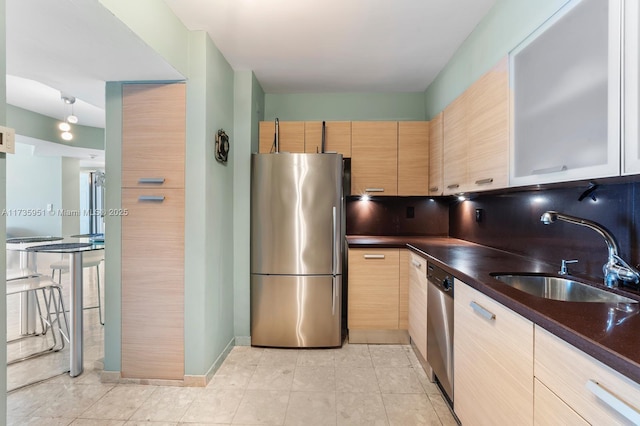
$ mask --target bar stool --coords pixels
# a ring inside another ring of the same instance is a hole
[[[43,328],[41,335],[45,335],[50,329],[52,332],[53,344],[47,348],[7,362],[7,366],[23,361],[62,350],[65,346],[65,340],[69,343],[69,337],[68,333],[69,327],[62,294],[61,286],[48,278],[41,275],[32,275],[30,276],[6,281],[6,295],[25,293],[33,293],[36,297],[36,306]],[[44,302],[45,312],[43,312],[38,297],[38,293],[41,293]],[[53,327],[57,327],[60,338],[59,344]],[[7,343],[16,342],[24,338],[19,338],[8,341]],[[63,331],[61,317],[64,322],[65,329]]]
[[[102,314],[101,292],[100,279],[100,272],[99,267],[104,258],[104,250],[94,250],[83,253],[83,268],[89,268],[96,267],[96,273],[98,298],[98,302],[97,306],[89,306],[82,309],[94,309],[98,307],[100,324],[104,326],[104,322]],[[69,263],[68,258],[64,258],[51,264],[52,274],[51,279],[55,281],[55,271],[58,270],[58,284],[61,284],[61,273],[69,271]]]

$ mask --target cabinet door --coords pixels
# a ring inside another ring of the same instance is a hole
[[[371,121],[369,122],[352,122],[352,172],[351,191],[352,195],[361,195],[367,193],[371,195],[397,195],[397,138],[398,126],[397,122],[389,122]]]
[[[624,77],[623,85],[624,107],[624,115],[623,174],[627,175],[640,173],[640,56],[639,52],[640,46],[640,7],[637,0],[626,0],[624,4]]]
[[[305,152],[304,144],[305,130],[304,121],[279,121],[279,148],[280,152],[302,153]],[[275,148],[275,121],[261,121],[259,125],[259,153],[266,153],[274,152]]]
[[[122,189],[122,207],[128,210],[128,215],[122,217],[121,283],[122,289],[122,356],[121,375],[127,378],[168,379],[180,380],[184,379],[184,189],[128,189]]]
[[[390,330],[398,329],[399,325],[399,249],[349,249],[348,308],[348,329],[357,329]]]
[[[460,281],[455,279],[454,316],[455,331],[454,336],[454,390],[455,412],[463,425],[485,424],[490,425],[501,425],[505,424],[529,425],[533,423],[533,324],[514,312]]]
[[[534,380],[534,425],[538,426],[559,425],[567,425],[586,426],[590,424],[588,423],[537,379]]]
[[[398,196],[423,196],[428,194],[429,160],[429,122],[425,121],[399,121],[398,126]]]
[[[507,61],[506,57],[472,85],[469,90],[468,141],[468,175],[467,179],[471,190],[476,191],[503,188],[508,187],[509,141],[509,95]]]
[[[409,273],[409,334],[416,347],[424,360],[426,360],[427,332],[427,290],[426,263],[425,259],[413,253],[407,252],[407,256],[406,260]]]
[[[325,121],[325,152],[336,152],[342,154],[344,158],[351,158],[351,122],[347,121]],[[322,121],[307,121],[305,124],[305,152],[310,153],[314,153],[321,152],[322,140]]]
[[[186,84],[176,83],[174,84],[124,84],[122,104],[122,187],[145,187],[184,188],[184,172],[186,125]]]
[[[444,140],[443,129],[443,112],[439,112],[430,122],[429,129],[429,176],[428,180],[429,184],[429,195],[443,195],[443,144]]]
[[[513,128],[510,184],[514,186],[615,176],[620,174],[620,31],[621,9],[620,0],[585,0],[570,2],[511,53],[511,69],[513,96]]]
[[[443,113],[443,126],[444,146],[443,150],[445,167],[443,174],[444,187],[443,191],[445,195],[462,192],[466,190],[467,174],[467,127],[468,91],[465,91],[449,105],[445,109]]]

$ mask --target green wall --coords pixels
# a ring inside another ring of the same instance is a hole
[[[156,0],[99,0],[101,4],[109,10],[144,41],[157,52],[182,75],[188,75],[189,67],[188,45],[189,41],[188,32],[180,20],[174,15],[172,11],[164,2]]]
[[[189,77],[187,87],[187,135],[185,187],[186,206],[185,229],[185,375],[202,375],[209,371],[226,348],[233,345],[233,160],[223,164],[216,161],[214,155],[214,136],[218,129],[225,129],[233,139],[234,71],[204,31],[190,32],[189,43]]]
[[[569,0],[499,0],[464,42],[425,92],[426,118],[430,119],[441,111],[477,79],[505,56],[525,38]]]
[[[104,371],[121,371],[121,287],[120,283],[121,259],[121,215],[105,215],[105,221],[105,248],[105,265],[104,312],[105,316],[104,335]],[[105,105],[106,118],[105,133],[105,176],[109,176],[105,189],[105,208],[121,209],[122,137],[122,82],[107,82],[105,89],[106,100]]]
[[[310,120],[418,120],[425,120],[425,101],[423,91],[414,93],[340,93],[296,94],[266,94],[264,120],[273,120],[277,117],[281,120],[297,121]]]
[[[5,0],[0,0],[0,125],[6,125],[6,17],[6,4]],[[7,383],[6,368],[0,368],[0,419],[6,419],[7,413],[6,395]],[[0,154],[0,211],[6,207],[6,154]],[[4,330],[5,336],[7,324],[6,321],[7,316],[6,307],[6,293],[2,292],[0,304],[0,330]],[[0,366],[6,366],[6,337],[0,342]],[[6,241],[6,220],[0,220],[0,241]],[[0,282],[6,282],[6,262],[0,262]]]
[[[233,226],[234,302],[234,326],[237,345],[250,345],[250,265],[248,253],[250,253],[250,181],[251,153],[258,151],[259,121],[263,120],[265,94],[252,71],[236,71],[234,83],[234,137],[232,141],[232,157],[234,164],[233,198],[234,214]]]
[[[71,141],[64,141],[60,136],[60,132],[57,127],[60,121],[34,112],[10,105],[6,105],[7,111],[7,125],[15,129],[17,134],[42,140],[49,141],[69,146],[104,150],[104,129],[87,126],[77,125],[72,125],[72,131],[75,138]]]

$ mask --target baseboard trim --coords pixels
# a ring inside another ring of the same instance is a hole
[[[126,378],[121,377],[121,371],[101,371],[101,383],[135,384],[161,386],[194,387],[206,387],[213,377],[216,372],[221,366],[228,355],[236,344],[236,339],[232,338],[223,351],[214,362],[205,375],[184,375],[182,380],[150,379]]]
[[[238,346],[251,346],[251,336],[236,336],[235,339],[235,345]]]
[[[350,344],[409,344],[409,335],[407,330],[364,330],[348,329],[348,340]]]

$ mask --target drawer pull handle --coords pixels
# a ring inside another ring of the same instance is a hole
[[[491,312],[474,301],[473,300],[470,304],[471,308],[477,313],[483,317],[488,320],[494,320],[496,319],[496,315]]]
[[[434,192],[438,191],[439,187],[438,189],[438,186],[432,186],[434,187],[430,187],[429,190],[430,192]]]
[[[384,192],[384,188],[365,188],[365,192]]]
[[[554,173],[568,170],[567,166],[565,165],[560,165],[558,166],[554,166],[545,168],[537,169],[532,170],[531,174],[535,175],[544,174]]]
[[[486,178],[484,179],[477,180],[476,179],[475,184],[480,185],[493,183],[493,178]]]
[[[139,196],[138,201],[142,201],[142,202],[146,201],[153,202],[162,202],[166,199],[165,198],[164,196],[160,196],[142,195],[144,196]]]
[[[459,188],[460,185],[458,184],[452,184],[447,186],[447,189],[455,189]]]
[[[140,178],[138,181],[139,184],[161,184],[165,182],[165,178],[161,177],[157,177],[159,178]]]
[[[365,254],[364,257],[366,259],[384,259],[385,257],[385,255],[383,254]]]
[[[421,268],[421,263],[415,260],[413,260],[411,261],[414,266],[418,268]]]
[[[598,398],[608,405],[614,410],[629,420],[634,424],[640,424],[640,411],[623,401],[603,387],[600,384],[593,380],[588,380],[586,384],[587,389],[591,391]]]

